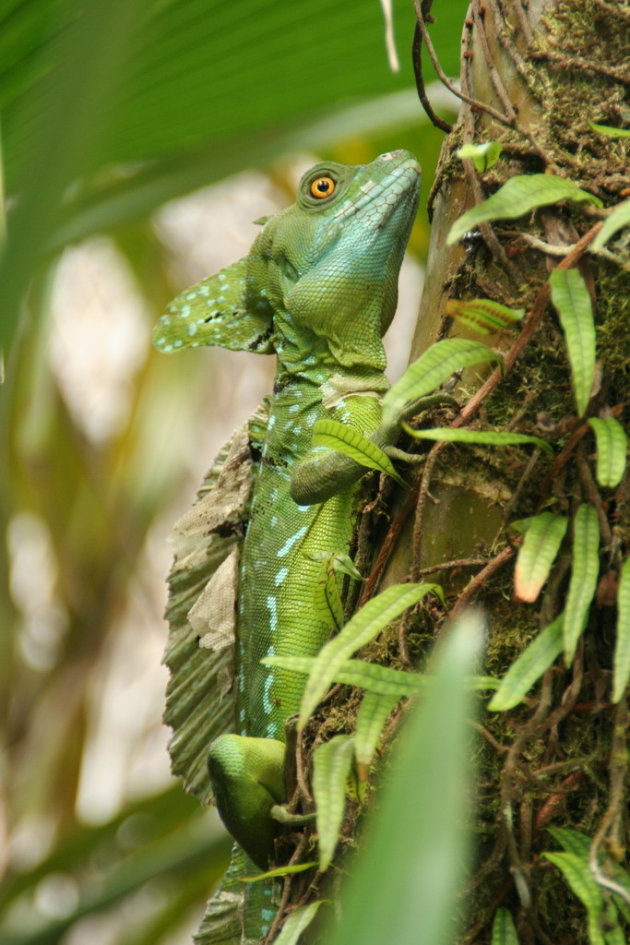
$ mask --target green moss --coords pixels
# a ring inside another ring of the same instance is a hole
[[[536,53],[550,59],[541,61],[548,68],[541,68],[535,59],[526,73],[530,90],[539,102],[546,121],[536,128],[537,139],[558,166],[568,168],[575,181],[606,200],[620,189],[619,167],[624,146],[603,138],[590,128],[589,121],[618,125],[623,115],[625,93],[622,78],[623,64],[627,56],[627,25],[621,17],[617,18],[611,5],[607,10],[591,0],[577,4],[569,0],[561,0],[546,11],[542,21],[545,29],[537,31]],[[613,81],[618,71],[619,82]]]
[[[597,615],[597,634],[588,629],[578,662],[568,671],[559,661],[511,712],[485,712],[488,694],[478,695],[480,731],[475,752],[477,768],[475,834],[479,840],[474,875],[481,878],[468,900],[467,930],[479,925],[474,945],[489,945],[492,915],[498,901],[522,917],[524,941],[560,941],[587,945],[585,911],[560,874],[541,854],[557,847],[546,828],[557,823],[594,835],[611,800],[611,743],[615,722],[614,709],[607,703],[614,636],[611,608]],[[544,479],[578,427],[564,337],[552,308],[548,305],[537,330],[511,369],[474,418],[482,426],[542,435],[554,446],[554,459],[541,454],[530,469],[531,450],[447,446],[434,466],[422,522],[423,567],[461,556],[456,549],[491,560],[505,543],[510,521],[552,506],[569,513],[587,496],[575,449],[566,455],[552,482]],[[589,128],[589,120],[621,125],[623,86],[613,78],[625,58],[626,29],[611,5],[559,0],[547,13],[532,57],[522,60],[523,81],[540,106],[530,130],[549,159],[551,171],[569,177],[611,206],[618,201],[627,176],[627,142],[606,140]],[[514,232],[572,243],[594,225],[584,208],[562,206],[494,227],[517,276],[511,280],[480,237],[470,240],[443,277],[452,298],[487,297],[510,306],[530,309],[549,274],[549,256],[526,245]],[[488,614],[489,629],[483,672],[501,678],[550,617],[562,611],[567,578],[562,557],[538,600],[528,605],[513,601],[513,560],[498,570],[483,585],[476,598]],[[630,370],[630,303],[626,275],[609,260],[585,255],[582,270],[593,290],[601,386],[591,406],[594,413],[627,400],[627,377]],[[362,652],[362,657],[403,670],[423,665],[442,629],[441,610],[428,605],[406,617],[404,631],[408,663],[399,649],[399,626],[392,627]],[[488,125],[486,116],[472,115],[476,140],[501,139],[507,154],[481,181],[489,194],[511,175],[541,170],[541,157],[515,129]],[[310,730],[317,739],[353,729],[361,694],[344,687],[322,707]],[[610,512],[615,538],[613,555],[630,539],[630,498],[628,486],[616,492],[615,506],[605,493],[603,511]],[[463,125],[457,126],[439,168],[442,192],[463,175],[455,150],[463,140]],[[424,580],[442,580],[450,603],[480,567],[433,573]],[[362,547],[366,566],[390,520],[381,515]],[[513,882],[519,869],[533,899],[527,915],[521,908]],[[513,342],[517,331],[484,341],[506,350]],[[411,547],[411,522],[398,539],[400,554]],[[459,387],[463,399],[478,384],[468,373]],[[449,423],[453,417],[445,411],[421,422]],[[345,824],[350,833],[356,828],[356,810]],[[589,447],[581,453],[593,469]],[[445,320],[441,334],[448,335],[451,325]]]
[[[627,400],[628,390],[628,377],[630,373],[630,292],[628,292],[628,273],[602,264],[598,276],[598,294],[595,314],[597,326],[597,354],[603,364],[606,383],[610,404]]]

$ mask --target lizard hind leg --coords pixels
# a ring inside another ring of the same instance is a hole
[[[226,827],[255,864],[262,870],[268,869],[268,861],[273,851],[273,840],[278,826],[271,816],[271,807],[285,801],[284,772],[285,744],[279,740],[244,736],[233,734],[224,734],[215,740],[210,747],[208,765],[210,776],[219,813]]]

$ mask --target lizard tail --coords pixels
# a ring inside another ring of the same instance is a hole
[[[218,889],[209,901],[200,927],[194,938],[195,945],[258,945],[267,933],[276,911],[275,897],[276,885],[264,880],[249,884],[243,882],[243,877],[255,874],[260,871],[245,855],[236,843],[233,848],[230,865]]]

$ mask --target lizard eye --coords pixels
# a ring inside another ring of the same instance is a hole
[[[331,196],[334,192],[336,188],[335,180],[328,176],[323,176],[315,179],[310,186],[310,192],[313,197],[320,199]]]

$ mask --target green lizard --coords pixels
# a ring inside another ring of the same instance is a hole
[[[194,508],[177,524],[168,616],[172,627],[166,657],[171,673],[165,718],[175,731],[170,746],[174,771],[182,775],[188,789],[207,802],[213,790],[221,817],[250,860],[265,870],[272,854],[275,829],[270,807],[284,801],[284,724],[298,710],[305,677],[288,671],[263,667],[260,659],[272,655],[316,655],[334,628],[313,607],[313,593],[321,572],[321,553],[349,550],[355,518],[355,484],[366,468],[339,453],[311,443],[313,427],[322,418],[342,421],[385,448],[394,442],[398,427],[381,425],[380,401],[388,386],[382,337],[396,309],[398,273],[417,206],[420,169],[411,153],[401,151],[384,154],[366,166],[319,163],[302,177],[295,204],[268,220],[247,257],[179,295],[155,327],[154,344],[162,353],[202,344],[276,355],[277,367],[273,393],[221,453],[203,485]],[[241,931],[235,918],[238,857],[202,928],[202,942],[259,941],[273,913],[268,890],[257,883]],[[230,725],[231,622],[237,604],[236,723]],[[217,932],[224,919],[230,930]]]

